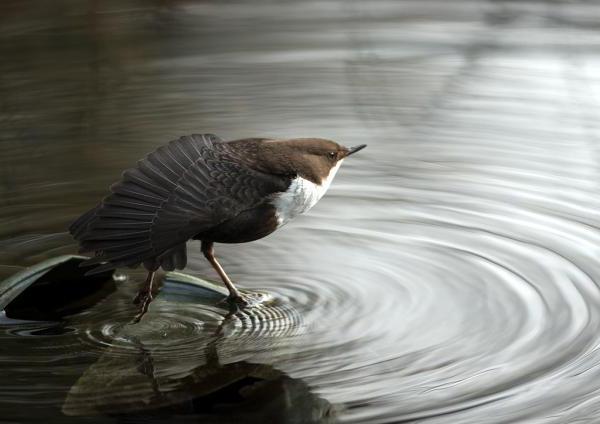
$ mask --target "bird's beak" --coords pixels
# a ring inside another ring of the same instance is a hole
[[[348,154],[347,152],[346,157],[351,155],[361,150],[367,146],[366,144],[360,144],[362,145],[355,146],[348,149]]]

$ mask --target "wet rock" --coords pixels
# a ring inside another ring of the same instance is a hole
[[[271,343],[283,343],[302,329],[301,318],[292,306],[266,293],[244,291],[245,295],[254,300],[253,307],[243,311],[232,311],[226,302],[227,292],[222,285],[180,273],[168,273],[157,281],[157,295],[148,313],[141,322],[132,325],[131,320],[136,308],[121,291],[117,292],[112,272],[85,277],[86,269],[78,266],[87,258],[79,256],[62,256],[42,262],[15,274],[0,283],[0,308],[8,318],[24,320],[60,320],[60,326],[36,331],[36,335],[63,335],[66,329],[91,336],[90,343],[102,338],[102,353],[95,351],[96,360],[72,384],[62,406],[62,414],[73,417],[107,418],[119,422],[158,422],[249,423],[253,422],[320,423],[334,422],[336,413],[330,403],[312,393],[305,381],[292,377],[257,358],[240,358],[237,354],[241,349],[264,352]]]
[[[66,316],[74,314],[90,308],[115,290],[115,284],[112,278],[112,271],[85,277],[85,272],[90,268],[80,268],[79,264],[88,258],[82,256],[66,255],[47,260],[25,269],[0,282],[0,308],[8,318],[26,320],[59,320]]]
[[[72,386],[64,401],[62,413],[75,417],[113,417],[119,422],[280,423],[325,423],[334,421],[335,411],[331,404],[313,393],[304,381],[290,376],[269,364],[268,346],[287,342],[302,330],[301,317],[293,307],[266,293],[244,291],[244,295],[256,297],[256,306],[239,312],[230,311],[226,302],[227,292],[222,285],[180,273],[168,273],[157,281],[160,289],[148,312],[140,322],[130,323],[130,314],[122,313],[103,324],[103,341],[109,347],[89,366]],[[259,358],[246,352],[266,352]]]

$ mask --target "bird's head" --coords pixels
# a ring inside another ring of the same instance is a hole
[[[330,140],[315,138],[298,138],[300,139],[277,140],[264,140],[261,144],[259,150],[261,159],[272,172],[299,176],[320,185],[331,180],[344,159],[364,148],[365,144],[348,148]]]

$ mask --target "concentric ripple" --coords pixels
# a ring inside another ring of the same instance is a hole
[[[277,3],[170,2],[167,7],[73,10],[42,21],[32,12],[11,19],[0,33],[2,57],[14,58],[0,63],[0,148],[0,273],[3,278],[43,260],[77,251],[65,230],[70,220],[99,200],[124,169],[163,142],[184,133],[210,131],[227,138],[251,136],[324,136],[348,145],[369,144],[366,149],[345,161],[328,194],[312,211],[266,239],[242,245],[217,245],[216,253],[224,267],[246,294],[260,300],[251,308],[233,312],[222,303],[222,288],[198,289],[216,277],[195,243],[189,243],[189,264],[183,275],[168,277],[141,323],[130,324],[137,311],[131,301],[145,276],[139,271],[123,270],[112,293],[90,308],[56,321],[18,321],[0,315],[0,411],[10,422],[78,422],[81,416],[110,422],[114,414],[145,423],[158,410],[177,416],[185,406],[202,404],[232,389],[237,397],[268,386],[250,405],[288,420],[304,422],[401,423],[597,423],[600,409],[600,167],[598,27],[600,8],[590,2],[334,1]],[[236,413],[234,422],[266,422],[230,399],[215,408],[192,413],[210,423],[210,413]]]

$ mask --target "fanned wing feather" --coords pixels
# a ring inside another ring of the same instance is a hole
[[[94,251],[95,257],[85,262],[85,266],[105,263],[93,269],[90,274],[121,266],[135,266],[141,263],[149,270],[154,270],[161,266],[167,270],[185,267],[187,261],[185,243],[195,235],[234,217],[241,212],[257,205],[257,201],[272,193],[285,190],[283,182],[275,177],[253,170],[237,161],[227,144],[214,135],[208,134],[200,135],[196,134],[177,139],[151,153],[145,158],[137,162],[137,166],[124,172],[122,180],[111,187],[111,193],[97,206],[84,214],[71,225],[70,232],[79,241],[82,252]]]

